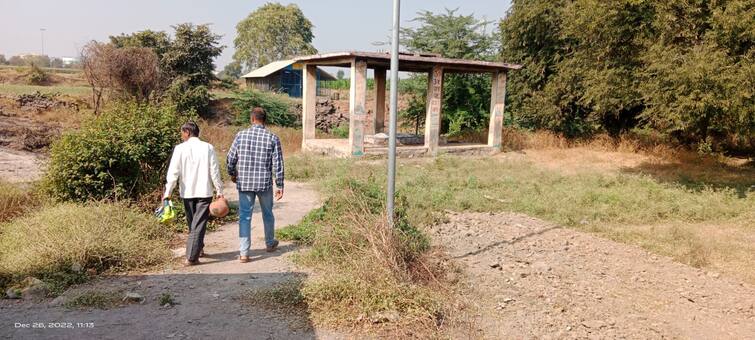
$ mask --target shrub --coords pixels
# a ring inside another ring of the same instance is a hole
[[[164,97],[170,103],[174,106],[177,112],[186,113],[202,113],[207,112],[211,97],[208,89],[205,85],[192,86],[187,77],[177,77],[171,84],[165,92]]]
[[[80,130],[65,133],[62,138],[54,143],[51,150],[49,167],[45,179],[45,187],[50,194],[58,199],[79,201],[107,199],[134,199],[157,188],[163,179],[162,174],[174,146],[179,141],[178,128],[182,122],[171,108],[132,104],[121,104],[85,123]]]
[[[244,125],[250,123],[250,112],[255,107],[262,107],[267,112],[267,123],[271,125],[286,127],[297,127],[301,125],[300,118],[300,112],[297,113],[297,107],[295,102],[287,96],[270,93],[250,89],[244,91],[236,92],[233,107],[238,113],[236,123]]]
[[[103,272],[133,269],[157,264],[171,257],[167,246],[170,238],[170,233],[159,225],[153,216],[138,212],[122,204],[105,204],[101,203],[83,204],[66,203],[48,207],[3,226],[4,231],[0,236],[0,276],[15,282],[29,276],[36,277],[61,290],[68,285],[84,281],[87,271]]]
[[[32,63],[29,71],[26,76],[28,80],[29,84],[36,85],[40,85],[46,82],[49,77],[47,73],[35,64]]]
[[[432,318],[442,314],[442,297],[430,287],[440,273],[430,272],[434,266],[428,264],[429,239],[423,233],[408,223],[406,216],[406,201],[401,195],[397,201],[395,228],[388,227],[384,213],[385,191],[372,177],[365,181],[346,178],[333,187],[341,188],[319,209],[313,211],[298,225],[285,228],[279,233],[279,237],[311,245],[310,251],[298,258],[302,263],[318,268],[322,274],[306,280],[300,291],[309,309],[322,321],[340,324],[351,324],[377,317],[382,312],[399,313],[403,322],[434,322]]]

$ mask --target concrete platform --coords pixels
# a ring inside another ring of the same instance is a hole
[[[303,151],[310,153],[334,157],[347,158],[352,156],[349,145],[348,139],[309,139],[304,142]],[[486,155],[491,155],[500,151],[496,148],[483,144],[453,144],[440,145],[436,154]],[[404,158],[411,158],[428,156],[432,156],[429,152],[428,148],[424,146],[397,146],[397,157]],[[388,149],[386,146],[372,146],[365,144],[364,148],[365,152],[364,157],[376,158],[387,157]]]

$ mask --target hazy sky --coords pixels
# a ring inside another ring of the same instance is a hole
[[[26,53],[40,53],[42,49],[42,33],[39,29],[44,28],[44,53],[57,57],[78,55],[79,49],[90,40],[104,41],[111,35],[133,32],[146,29],[172,31],[170,26],[178,23],[189,22],[197,24],[210,23],[214,33],[223,35],[222,42],[226,47],[216,62],[220,69],[231,60],[233,52],[233,40],[236,34],[235,25],[255,9],[268,1],[150,0],[101,1],[89,0],[44,1],[26,0],[0,0],[0,54],[7,56]],[[392,0],[308,0],[294,1],[278,1],[283,4],[296,3],[314,25],[314,45],[321,52],[360,50],[372,51],[382,47],[373,46],[371,42],[387,40],[392,22]],[[447,8],[459,8],[459,13],[466,14],[474,13],[477,17],[495,21],[502,17],[510,5],[510,0],[402,0],[402,25],[413,25],[410,21],[420,9],[440,12]]]

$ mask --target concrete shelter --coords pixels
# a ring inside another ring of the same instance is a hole
[[[387,154],[387,147],[379,143],[366,144],[365,139],[374,140],[374,134],[382,132],[389,133],[384,125],[386,110],[385,100],[386,92],[386,73],[390,68],[390,53],[349,51],[298,57],[294,60],[303,66],[303,136],[302,147],[304,151],[346,157],[358,157],[370,154]],[[445,58],[434,54],[419,54],[399,53],[399,71],[428,73],[428,86],[424,140],[424,145],[397,147],[398,156],[409,156],[436,155],[440,153],[456,153],[491,154],[500,151],[507,76],[508,71],[520,69],[520,65],[497,62]],[[486,73],[492,75],[492,84],[488,144],[445,145],[440,143],[441,108],[443,93],[443,78],[445,73]],[[349,140],[327,139],[315,139],[315,126],[317,70],[318,66],[350,67],[349,124]],[[367,97],[367,69],[373,69],[375,77],[376,107],[372,109],[373,114],[369,115],[366,107]]]

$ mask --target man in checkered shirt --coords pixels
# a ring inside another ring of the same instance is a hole
[[[284,170],[283,157],[280,138],[265,128],[266,116],[264,109],[257,107],[251,111],[252,127],[239,132],[236,136],[227,156],[227,170],[239,193],[239,224],[240,252],[239,261],[243,263],[249,262],[249,255],[251,231],[251,216],[256,196],[259,200],[263,219],[266,249],[269,253],[275,251],[279,243],[274,237],[274,227],[275,219],[272,211],[273,205],[273,173],[275,177],[275,200],[279,200],[283,197],[284,179]]]

